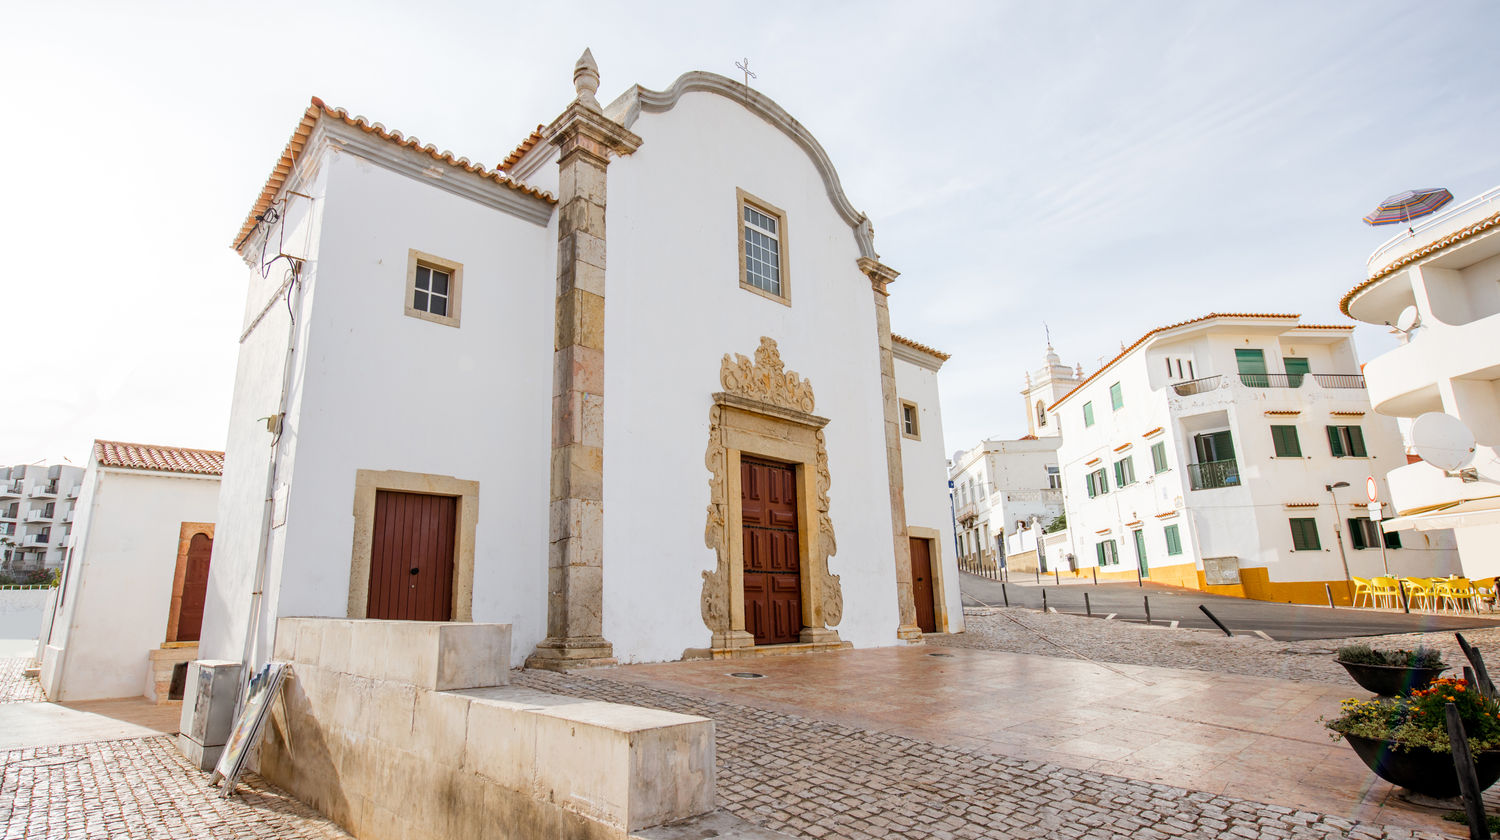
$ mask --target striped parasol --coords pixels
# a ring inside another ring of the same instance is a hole
[[[1363,218],[1366,224],[1374,226],[1402,223],[1408,223],[1413,219],[1432,213],[1453,199],[1453,195],[1445,188],[1431,188],[1429,189],[1409,190],[1389,197],[1380,203],[1376,210]]]

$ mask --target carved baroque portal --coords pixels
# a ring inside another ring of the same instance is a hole
[[[837,643],[837,634],[829,629],[842,621],[843,602],[839,577],[828,572],[828,560],[837,550],[829,509],[830,476],[823,428],[828,420],[814,415],[815,397],[811,383],[794,372],[785,370],[775,341],[763,336],[753,360],[739,354],[723,356],[720,375],[723,392],[714,395],[705,463],[710,473],[705,543],[717,553],[717,569],[704,572],[701,609],[704,622],[713,633],[713,648],[747,647],[753,643],[745,629],[743,597],[743,557],[739,531],[739,457],[741,453],[773,458],[798,466],[804,641]]]

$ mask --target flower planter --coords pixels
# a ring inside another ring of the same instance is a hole
[[[1451,753],[1441,753],[1426,749],[1398,750],[1393,748],[1393,742],[1343,733],[1345,739],[1369,768],[1378,776],[1393,784],[1423,795],[1446,799],[1460,796],[1460,788]],[[1485,752],[1474,755],[1480,790],[1486,789],[1500,780],[1500,752]]]
[[[1335,659],[1362,688],[1382,696],[1408,696],[1414,691],[1425,688],[1449,666],[1441,666],[1437,668],[1415,668],[1404,666],[1389,666],[1351,663]]]

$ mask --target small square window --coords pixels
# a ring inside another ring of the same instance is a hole
[[[740,281],[741,287],[784,304],[790,304],[787,252],[786,214],[774,206],[751,196],[742,190],[737,190]]]
[[[916,404],[906,401],[901,401],[901,423],[903,436],[915,440],[920,440],[919,408]]]
[[[1123,395],[1121,383],[1115,383],[1110,386],[1109,391],[1111,399],[1112,409],[1116,411],[1120,410],[1123,406]]]
[[[463,268],[461,264],[418,251],[409,249],[404,312],[409,316],[455,327],[459,326]]]
[[[1336,458],[1349,457],[1363,458],[1368,457],[1363,438],[1361,426],[1356,425],[1351,426],[1327,426],[1326,431],[1329,439],[1331,455]]]
[[[1270,427],[1273,440],[1274,451],[1276,457],[1302,457],[1300,443],[1296,426],[1284,425],[1274,425]]]
[[[1291,518],[1289,521],[1292,534],[1294,551],[1320,550],[1321,546],[1315,518]]]

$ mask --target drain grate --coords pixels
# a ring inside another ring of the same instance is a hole
[[[732,672],[727,675],[735,678],[746,679],[760,679],[765,678],[766,675],[758,673],[748,672]]]

